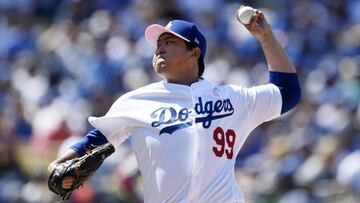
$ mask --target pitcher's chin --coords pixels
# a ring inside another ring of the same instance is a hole
[[[154,66],[155,72],[159,73],[159,74],[164,72],[165,71],[167,66],[165,61],[161,61],[159,62],[155,62]]]

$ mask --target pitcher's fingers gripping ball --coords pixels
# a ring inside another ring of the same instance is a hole
[[[250,23],[250,22],[252,18],[256,12],[256,10],[249,6],[241,6],[237,11],[237,13],[236,13],[238,21],[245,25],[251,24]]]
[[[58,164],[50,176],[48,181],[48,185],[49,189],[61,197],[62,200],[66,200],[70,198],[72,191],[78,188],[98,169],[106,158],[112,154],[115,150],[113,146],[109,143],[102,145],[93,149],[87,154],[79,158],[72,159],[60,164]],[[68,189],[63,188],[62,183],[65,177],[69,177],[70,176],[74,177],[74,181],[71,187]]]

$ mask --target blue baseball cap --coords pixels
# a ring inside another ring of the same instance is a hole
[[[202,59],[204,59],[206,51],[206,40],[204,36],[200,30],[198,29],[194,23],[189,22],[181,20],[171,20],[165,27],[158,24],[153,24],[147,27],[145,31],[145,37],[149,44],[153,46],[153,47],[157,47],[157,41],[162,34],[165,33],[170,33],[188,42],[192,42],[195,46],[199,47],[201,51],[201,55]]]

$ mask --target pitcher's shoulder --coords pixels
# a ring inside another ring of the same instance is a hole
[[[140,95],[149,94],[157,92],[164,90],[164,88],[161,81],[159,82],[155,82],[144,86],[130,91],[120,96],[119,99],[126,99],[135,97]]]

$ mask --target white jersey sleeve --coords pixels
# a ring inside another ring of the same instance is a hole
[[[88,120],[90,124],[102,132],[109,142],[116,146],[120,144],[129,137],[133,128],[140,125],[143,125],[146,121],[145,115],[150,114],[146,111],[150,111],[153,110],[149,108],[149,103],[155,94],[152,92],[156,91],[153,86],[157,84],[154,83],[135,90],[129,92],[123,95],[115,101],[109,110],[104,116],[98,117],[89,117]],[[146,107],[145,103],[148,104]]]
[[[130,135],[131,130],[138,122],[136,118],[141,114],[141,106],[137,100],[133,98],[135,92],[139,92],[140,90],[132,91],[127,93],[123,95],[114,102],[108,112],[104,116],[98,117],[89,117],[88,120],[91,125],[101,131],[108,140],[111,143],[115,146],[117,146],[127,139]]]
[[[96,128],[102,132],[109,142],[116,146],[122,143],[129,135],[129,126],[131,126],[131,121],[126,115],[126,111],[127,103],[124,97],[120,97],[112,106],[108,112],[103,116],[99,117],[95,117],[89,116],[88,120],[91,125]]]
[[[247,123],[250,130],[254,129],[262,123],[276,118],[281,115],[282,101],[281,94],[279,89],[276,85],[272,84],[268,84],[264,85],[255,86],[250,88],[246,88],[237,86],[231,86],[237,94],[235,94],[236,104],[245,106],[247,110],[247,116],[249,120]]]

